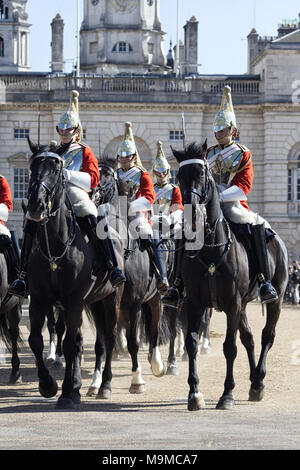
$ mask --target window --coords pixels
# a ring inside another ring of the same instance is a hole
[[[289,160],[288,164],[287,183],[287,198],[288,202],[296,203],[300,202],[300,153],[298,153],[296,157],[293,158],[293,160]]]
[[[3,38],[0,37],[0,57],[4,57],[4,42]]]
[[[14,199],[24,199],[27,197],[29,173],[28,168],[21,168],[21,167],[14,168],[14,174],[13,172],[14,178],[14,194],[13,192]]]
[[[169,133],[169,140],[176,141],[182,141],[184,138],[184,134],[182,130],[170,130]]]
[[[112,50],[112,52],[118,52],[123,53],[132,52],[133,50],[131,45],[130,44],[123,41],[122,41],[115,44]]]
[[[28,128],[15,128],[14,131],[14,139],[27,139],[25,138],[29,137],[30,132]]]

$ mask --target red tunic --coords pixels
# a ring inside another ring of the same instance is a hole
[[[253,166],[250,152],[245,150],[239,168],[242,170],[237,172],[231,182],[231,186],[235,185],[239,187],[243,191],[245,195],[249,193],[252,187],[254,173],[253,170]],[[240,201],[244,208],[250,211],[246,200],[244,201]]]
[[[91,189],[95,188],[98,185],[100,176],[98,165],[98,161],[94,154],[92,150],[89,146],[85,146],[83,147],[83,151],[82,166],[81,171],[85,172],[89,174],[91,178]]]
[[[156,195],[152,179],[151,179],[150,175],[147,171],[143,171],[140,180],[140,184],[139,189],[136,194],[136,198],[134,199],[138,199],[140,197],[144,197],[149,201],[151,205],[154,203]]]
[[[5,204],[9,212],[12,210],[13,206],[11,193],[9,184],[4,176],[0,176],[0,203],[1,203]],[[5,225],[4,220],[3,222],[0,218],[0,224]]]
[[[184,210],[184,207],[182,203],[182,196],[179,187],[175,186],[173,189],[171,204],[170,209],[170,213],[171,213],[177,210]]]

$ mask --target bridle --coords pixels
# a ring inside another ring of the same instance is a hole
[[[28,190],[28,199],[33,188],[39,185],[45,188],[48,196],[47,210],[47,214],[40,225],[44,228],[44,232],[47,254],[44,253],[41,247],[41,237],[37,236],[38,248],[41,254],[49,263],[51,271],[55,271],[58,267],[58,263],[65,255],[68,249],[72,244],[75,238],[76,232],[76,220],[72,205],[66,191],[66,196],[68,208],[68,213],[70,216],[70,222],[68,230],[68,237],[66,242],[65,242],[59,238],[64,247],[62,253],[58,256],[53,256],[50,251],[49,238],[47,227],[50,218],[55,217],[60,209],[64,206],[65,200],[52,212],[52,202],[57,193],[58,189],[62,186],[65,189],[66,183],[63,174],[63,161],[62,157],[55,153],[49,152],[43,152],[33,157],[36,158],[45,157],[54,158],[60,162],[60,169],[56,183],[55,183],[51,189],[43,180],[34,181],[30,186]],[[40,231],[37,231],[38,235],[40,235]]]
[[[35,181],[30,184],[28,191],[27,197],[29,200],[32,190],[39,186],[44,187],[47,193],[47,210],[45,220],[44,218],[43,223],[47,223],[50,218],[55,216],[63,204],[59,205],[59,207],[52,212],[52,202],[61,184],[65,187],[65,180],[63,176],[63,159],[58,154],[51,152],[43,152],[36,155],[34,159],[47,157],[54,158],[60,162],[60,169],[57,180],[53,187],[51,188],[42,180]]]
[[[209,190],[210,184],[209,172],[209,168],[207,160],[194,158],[196,159],[190,159],[180,162],[179,167],[180,168],[186,165],[193,164],[199,164],[203,166],[205,170],[205,182],[204,189],[205,190],[201,191],[196,188],[186,188],[183,193],[183,199],[185,202],[187,194],[192,194],[196,195],[199,199],[199,203],[203,205],[206,205],[208,201]]]

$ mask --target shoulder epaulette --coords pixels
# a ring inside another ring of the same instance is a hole
[[[235,143],[241,148],[241,150],[250,152],[250,151],[246,146],[239,143]]]

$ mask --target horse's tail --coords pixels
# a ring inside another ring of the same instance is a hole
[[[152,321],[152,314],[150,306],[146,303],[142,305],[141,326],[141,331],[145,332],[145,337],[146,343],[149,343],[151,338],[153,334]],[[168,343],[170,339],[171,333],[169,326],[169,322],[167,317],[163,314],[160,319],[159,340],[159,345],[163,345]]]

